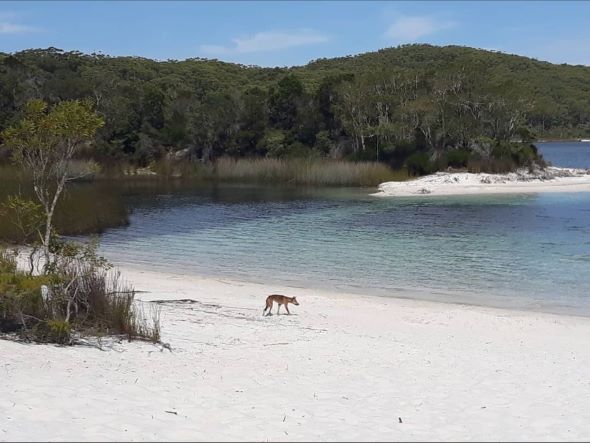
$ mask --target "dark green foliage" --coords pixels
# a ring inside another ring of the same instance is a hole
[[[46,321],[35,323],[28,334],[29,338],[41,343],[53,343],[65,345],[71,343],[71,326],[68,321],[58,320],[49,320]]]
[[[276,86],[273,86],[270,92],[269,105],[270,122],[274,126],[281,129],[289,130],[295,127],[300,109],[304,100],[304,90],[301,82],[294,74],[287,75],[277,82]]]
[[[446,158],[446,162],[449,167],[456,168],[463,168],[467,167],[468,162],[471,155],[471,151],[464,149],[455,149],[457,150],[452,150],[448,152]]]
[[[63,51],[53,48],[0,55],[0,131],[18,121],[22,107],[31,99],[43,99],[51,104],[61,100],[90,98],[105,121],[92,147],[80,155],[99,160],[103,164],[119,164],[124,161],[144,166],[183,150],[187,161],[209,161],[223,156],[244,157],[301,157],[314,156],[383,161],[395,167],[405,167],[407,160],[420,170],[450,166],[463,167],[470,162],[528,163],[530,153],[507,148],[503,143],[528,143],[536,137],[590,137],[590,67],[555,65],[523,57],[456,46],[407,45],[351,57],[317,60],[305,66],[289,68],[259,68],[201,59],[159,62],[135,57],[110,57]],[[488,150],[478,150],[477,139],[484,136],[493,142]],[[428,162],[421,155],[410,158],[416,151],[428,155]]]
[[[434,171],[435,167],[426,153],[420,152],[416,152],[409,156],[406,161],[407,168],[410,175],[423,175],[428,174]]]
[[[41,232],[44,226],[44,215],[41,206],[34,201],[24,198],[20,195],[8,195],[5,201],[0,201],[0,218],[4,221],[4,225],[0,230],[0,238],[10,239],[19,244],[31,244],[40,241],[41,236]]]
[[[492,155],[495,159],[507,162],[511,162],[515,165],[531,165],[537,158],[537,151],[534,145],[508,143],[504,142],[496,145],[492,151]]]

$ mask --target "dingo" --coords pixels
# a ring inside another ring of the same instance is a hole
[[[288,304],[291,303],[295,305],[299,305],[299,304],[295,297],[289,297],[277,294],[273,294],[268,296],[266,300],[266,306],[263,311],[263,316],[268,309],[268,315],[272,315],[271,310],[274,302],[278,303],[277,314],[278,316],[281,305],[284,305],[287,312],[289,316],[290,314],[288,307]]]

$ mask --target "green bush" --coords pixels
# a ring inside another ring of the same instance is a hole
[[[282,158],[290,158],[294,159],[298,158],[307,159],[318,158],[320,154],[315,150],[311,147],[304,144],[296,141],[286,146],[280,156]]]
[[[455,150],[450,150],[446,156],[446,162],[448,166],[455,168],[463,168],[467,166],[469,159],[471,155],[471,152],[465,149],[459,149]]]
[[[66,345],[71,343],[71,326],[68,321],[58,320],[49,320],[36,323],[31,330],[27,334],[29,339],[42,343],[53,343]]]
[[[531,167],[535,164],[542,166],[546,164],[538,153],[537,149],[534,145],[526,143],[502,142],[496,144],[492,150],[490,162],[501,166],[501,168],[495,167],[492,172],[507,172],[515,169],[519,167]]]
[[[14,273],[17,267],[15,254],[5,250],[0,246],[0,274],[7,274]]]
[[[333,145],[333,141],[330,138],[329,131],[324,130],[317,133],[316,135],[315,148],[323,154],[329,154],[330,150]]]
[[[96,244],[80,245],[57,241],[52,250],[54,256],[44,275],[31,275],[17,270],[14,256],[0,249],[0,332],[16,332],[24,339],[38,342],[66,344],[71,343],[73,334],[96,334],[123,335],[131,339],[143,339],[159,341],[160,335],[159,310],[153,307],[150,318],[145,315],[142,303],[135,301],[133,288],[121,285],[118,273],[113,273],[108,263],[96,254]],[[41,286],[45,286],[44,294]]]
[[[265,133],[263,138],[259,141],[258,145],[258,149],[262,152],[271,157],[276,157],[278,158],[283,156],[286,150],[288,143],[286,139],[287,137],[286,132],[281,130],[270,130]]]
[[[474,157],[469,160],[467,166],[468,172],[475,173],[490,173],[494,174],[501,173],[505,173],[513,171],[516,167],[515,163],[510,159],[497,159],[493,158],[483,159],[480,157]]]
[[[421,152],[416,152],[408,157],[406,161],[406,166],[410,175],[424,175],[429,174],[435,171],[436,169],[429,157],[428,154]]]

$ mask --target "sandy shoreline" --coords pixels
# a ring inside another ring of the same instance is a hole
[[[461,195],[506,194],[565,192],[590,192],[590,171],[581,169],[549,167],[544,171],[533,174],[521,170],[515,173],[503,174],[468,173],[464,172],[456,173],[442,172],[403,182],[386,182],[379,185],[378,192],[371,195],[380,197],[403,196]]]
[[[586,343],[590,332],[590,319],[586,318],[408,300],[338,294],[217,279],[174,275],[125,269],[122,275],[137,286],[144,301],[162,300],[163,339],[173,347],[172,353],[147,343],[116,343],[104,350],[84,347],[62,348],[0,341],[2,382],[0,389],[0,440],[190,440],[470,440],[588,440],[590,433],[590,350]],[[293,316],[261,317],[266,293],[279,292],[297,296],[302,305],[292,308]],[[194,303],[173,302],[182,299],[193,299]]]

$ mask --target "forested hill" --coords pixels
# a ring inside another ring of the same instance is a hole
[[[67,99],[90,98],[107,123],[100,131],[91,155],[105,159],[124,159],[145,163],[160,158],[170,151],[184,150],[196,159],[205,160],[223,156],[334,156],[382,160],[402,164],[412,155],[420,155],[423,162],[447,162],[449,156],[461,164],[469,157],[501,157],[520,162],[522,155],[509,146],[514,141],[527,141],[535,137],[590,137],[590,67],[551,64],[519,56],[455,46],[407,45],[354,56],[316,60],[304,66],[289,68],[265,68],[245,66],[213,60],[157,61],[134,57],[112,57],[63,51],[53,48],[0,55],[0,130],[14,122],[23,104],[33,98],[41,98],[51,103]]]

